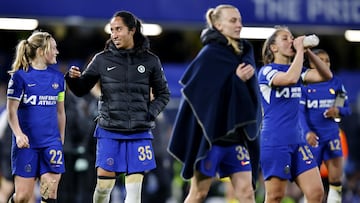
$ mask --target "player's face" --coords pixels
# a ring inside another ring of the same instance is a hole
[[[294,38],[292,34],[289,31],[281,30],[277,35],[276,39],[275,37],[275,42],[271,47],[271,48],[274,53],[276,57],[277,54],[287,57],[291,57],[295,55],[295,51],[293,47],[293,42]]]
[[[328,54],[324,53],[318,53],[317,55],[320,59],[321,60],[326,64],[329,69],[330,67],[330,59]],[[310,68],[316,68],[315,64],[310,61]]]
[[[215,27],[225,36],[235,39],[239,39],[240,38],[240,34],[242,27],[242,19],[239,11],[235,8],[224,8],[221,12],[221,16],[219,22],[215,23]]]
[[[57,45],[56,41],[52,38],[50,38],[50,48],[46,54],[45,52],[45,60],[47,64],[55,64],[57,63],[57,59],[56,58],[59,53],[58,48],[57,50]]]
[[[129,49],[133,48],[134,44],[133,40],[134,30],[129,30],[129,29],[123,22],[122,18],[120,17],[115,17],[111,19],[110,24],[111,34],[111,38],[116,47],[116,48]]]
[[[318,56],[329,68],[330,66],[330,59],[328,55],[328,54],[323,53],[319,53]]]

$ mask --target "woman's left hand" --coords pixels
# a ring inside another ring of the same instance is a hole
[[[252,66],[253,65],[243,63],[239,64],[239,65],[236,70],[236,74],[241,80],[245,82],[250,79],[250,78],[254,76],[255,70]]]
[[[339,109],[336,107],[331,107],[326,110],[325,111],[323,114],[325,118],[338,118],[340,117],[339,113]]]

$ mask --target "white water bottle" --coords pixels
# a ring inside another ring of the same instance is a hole
[[[303,40],[303,44],[304,48],[311,48],[317,46],[319,43],[319,38],[314,34],[306,36],[305,37]]]

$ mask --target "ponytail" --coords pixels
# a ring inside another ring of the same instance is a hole
[[[12,69],[7,73],[12,74],[15,72],[20,69],[26,70],[27,72],[32,60],[36,57],[36,52],[38,48],[41,48],[46,52],[50,51],[50,38],[53,38],[52,37],[49,33],[45,32],[35,31],[29,38],[25,40],[21,40],[16,47],[15,58],[12,65]]]

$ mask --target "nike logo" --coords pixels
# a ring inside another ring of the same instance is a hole
[[[114,67],[109,67],[108,66],[107,71],[110,71],[116,68],[116,66],[112,66]]]
[[[37,84],[29,84],[26,86],[31,87],[32,87],[36,85]]]
[[[247,165],[251,162],[249,161],[241,161],[241,164],[242,166]]]

